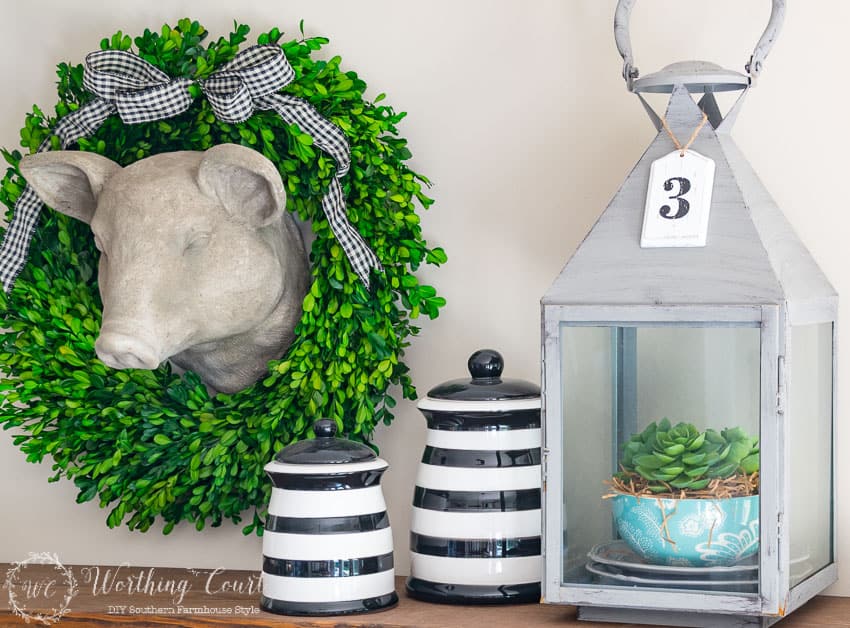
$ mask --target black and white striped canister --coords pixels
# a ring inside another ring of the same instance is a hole
[[[399,602],[395,589],[393,559],[393,540],[380,480],[388,465],[365,445],[334,437],[337,425],[331,420],[320,420],[314,427],[317,438],[286,446],[265,469],[274,484],[263,539],[263,556],[261,609],[287,615],[339,615],[382,610]]]
[[[454,380],[433,389],[417,406],[427,419],[427,441],[416,479],[410,539],[411,573],[406,586],[411,596],[428,601],[452,603],[503,603],[540,601],[541,555],[541,431],[539,386],[519,380],[502,380],[502,357],[493,350],[475,352],[468,362],[472,379]]]

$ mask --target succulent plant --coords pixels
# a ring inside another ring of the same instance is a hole
[[[628,475],[636,473],[646,480],[648,489],[655,493],[668,492],[672,489],[697,491],[706,488],[714,478],[726,478],[742,473],[750,474],[759,470],[759,450],[758,439],[751,437],[739,427],[723,429],[719,432],[710,428],[701,433],[693,424],[681,422],[674,426],[665,418],[660,421],[650,423],[641,433],[633,435],[624,447],[621,462],[623,472],[616,475],[621,479],[628,479]]]

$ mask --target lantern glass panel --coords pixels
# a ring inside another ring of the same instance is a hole
[[[833,323],[810,325],[793,326],[791,332],[790,371],[788,390],[790,406],[790,477],[791,487],[790,522],[790,575],[792,587],[829,564],[833,562],[832,532],[833,496],[832,476],[833,366]]]
[[[601,497],[610,490],[606,483],[617,470],[625,442],[652,422],[667,418],[675,425],[679,421],[694,424],[697,429],[739,427],[753,437],[759,437],[760,413],[760,366],[761,332],[759,324],[653,323],[625,324],[593,324],[564,322],[560,325],[561,385],[563,422],[564,548],[562,580],[564,584],[690,589],[706,592],[756,594],[758,590],[758,553],[738,565],[747,565],[748,575],[728,578],[728,570],[704,570],[697,576],[672,569],[642,571],[613,563],[595,564],[589,553],[595,548],[610,547],[619,537],[613,517],[612,500]],[[756,501],[753,518],[758,518]],[[611,572],[611,578],[598,572]]]

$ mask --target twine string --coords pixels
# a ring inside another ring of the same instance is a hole
[[[676,514],[678,507],[678,502],[675,503],[671,512],[667,513],[665,509],[663,500],[660,498],[656,498],[658,507],[661,513],[662,521],[661,525],[659,529],[659,534],[663,540],[672,545],[676,550],[676,541],[672,539],[669,529],[668,521]]]
[[[683,146],[667,124],[666,116],[661,119],[663,127],[671,139],[677,150],[681,151],[679,156],[684,157],[685,153],[693,143],[708,120],[707,114],[703,112],[702,120],[693,132],[687,142]]]

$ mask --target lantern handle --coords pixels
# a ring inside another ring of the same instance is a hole
[[[752,78],[757,78],[763,67],[763,63],[773,46],[781,30],[784,19],[786,7],[786,0],[773,0],[771,14],[767,25],[755,48],[750,60],[746,65],[745,68]]]
[[[615,13],[614,24],[615,41],[619,52],[624,61],[623,70],[623,77],[631,90],[633,81],[639,77],[639,71],[634,62],[629,29],[630,15],[637,0],[619,0]],[[778,36],[783,22],[786,8],[786,0],[772,0],[772,8],[770,17],[767,25],[757,44],[751,57],[745,68],[751,79],[755,79],[760,73],[763,68],[763,64]]]

